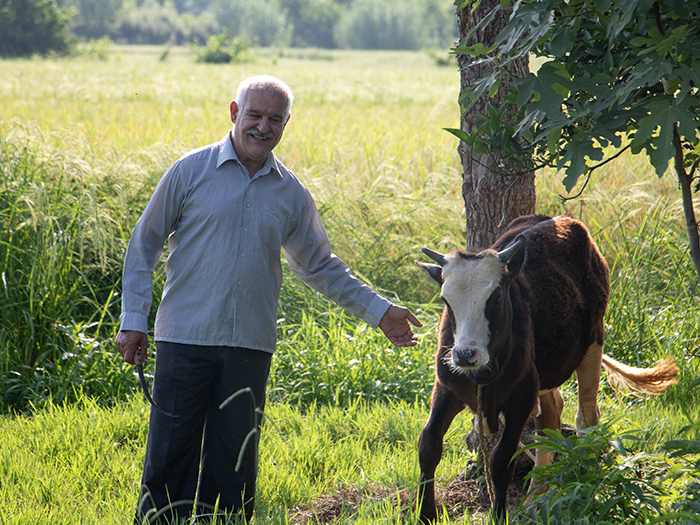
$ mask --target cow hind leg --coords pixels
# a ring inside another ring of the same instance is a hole
[[[563,409],[563,400],[560,392],[557,388],[544,394],[540,395],[539,401],[540,407],[540,413],[535,419],[535,427],[538,432],[546,428],[556,430],[560,430],[561,426],[561,416]],[[525,504],[530,504],[536,496],[549,490],[547,486],[537,486],[535,480],[531,479],[528,490],[528,495]],[[535,466],[545,466],[551,464],[553,453],[542,451],[536,450]]]
[[[430,415],[420,435],[418,445],[419,450],[420,480],[418,499],[420,507],[420,519],[422,523],[430,523],[437,520],[437,512],[435,504],[434,485],[435,472],[442,456],[444,436],[455,416],[465,408],[466,404],[460,401],[444,386],[436,384],[432,397]]]
[[[600,381],[600,376],[601,364],[603,353],[603,346],[597,343],[593,343],[588,349],[580,365],[576,370],[578,384],[579,406],[578,412],[576,418],[576,425],[577,431],[598,424],[600,420],[600,412],[598,406],[597,399]]]

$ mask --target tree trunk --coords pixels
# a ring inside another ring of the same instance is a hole
[[[469,150],[461,141],[458,149],[463,167],[463,181],[462,192],[465,203],[466,219],[466,249],[480,249],[488,247],[506,230],[509,223],[519,216],[533,213],[535,209],[534,171],[524,175],[505,176],[492,174],[494,168],[501,160],[488,155],[481,155]],[[483,98],[462,117],[461,125],[463,132],[470,133],[482,122],[473,115],[485,114],[489,103],[498,109],[505,103],[505,90],[500,89],[495,97],[489,99]],[[459,13],[458,18],[460,36],[464,38],[471,28],[499,4],[501,0],[483,0],[473,14],[469,5]],[[470,67],[471,58],[467,55],[458,55],[461,72],[461,90],[473,85],[475,81],[493,72],[493,66],[485,63]],[[505,25],[509,13],[501,11],[491,24],[476,33],[468,45],[473,45],[480,42],[487,46],[493,45],[496,37]],[[523,77],[529,72],[527,59],[516,63],[511,73],[516,76]]]
[[[681,190],[683,207],[688,235],[689,243],[689,252],[694,265],[700,284],[700,240],[698,230],[698,225],[694,211],[692,191],[692,183],[693,175],[687,173],[684,166],[684,156],[682,143],[677,128],[674,124],[673,143],[676,151],[674,163]]]

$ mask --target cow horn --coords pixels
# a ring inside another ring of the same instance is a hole
[[[422,252],[442,267],[444,267],[447,262],[445,256],[426,247],[422,248]]]
[[[506,263],[515,255],[522,245],[522,240],[518,239],[511,245],[500,252],[498,254],[499,259],[504,263]]]

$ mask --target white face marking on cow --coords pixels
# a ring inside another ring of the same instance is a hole
[[[456,327],[455,334],[455,344],[448,359],[455,369],[474,370],[489,363],[490,358],[488,348],[490,337],[488,322],[485,315],[485,308],[487,300],[498,286],[504,273],[504,265],[495,254],[482,257],[466,259],[457,254],[450,254],[446,257],[447,263],[443,268],[443,283],[441,295],[451,308],[455,318]]]

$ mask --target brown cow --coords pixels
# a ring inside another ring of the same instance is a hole
[[[562,404],[558,388],[576,372],[579,386],[579,407],[575,422],[578,430],[597,424],[601,418],[597,403],[601,364],[611,373],[640,391],[660,394],[674,382],[678,372],[672,360],[665,360],[649,370],[628,367],[603,354],[604,330],[603,320],[609,297],[609,273],[607,265],[585,226],[570,216],[551,218],[541,214],[517,218],[490,249],[477,253],[455,251],[445,256],[427,249],[423,249],[438,265],[420,263],[441,286],[441,296],[445,304],[441,322],[436,357],[436,373],[429,418],[420,435],[419,444],[421,521],[435,521],[434,475],[442,454],[443,438],[455,416],[466,407],[477,413],[477,386],[481,384],[484,433],[495,433],[499,427],[499,414],[503,414],[505,423],[501,439],[491,455],[490,466],[495,495],[492,507],[494,518],[501,519],[505,516],[507,488],[513,474],[512,456],[516,452],[525,423],[532,413],[537,428],[560,429]],[[550,457],[537,453],[536,465],[548,464]]]

